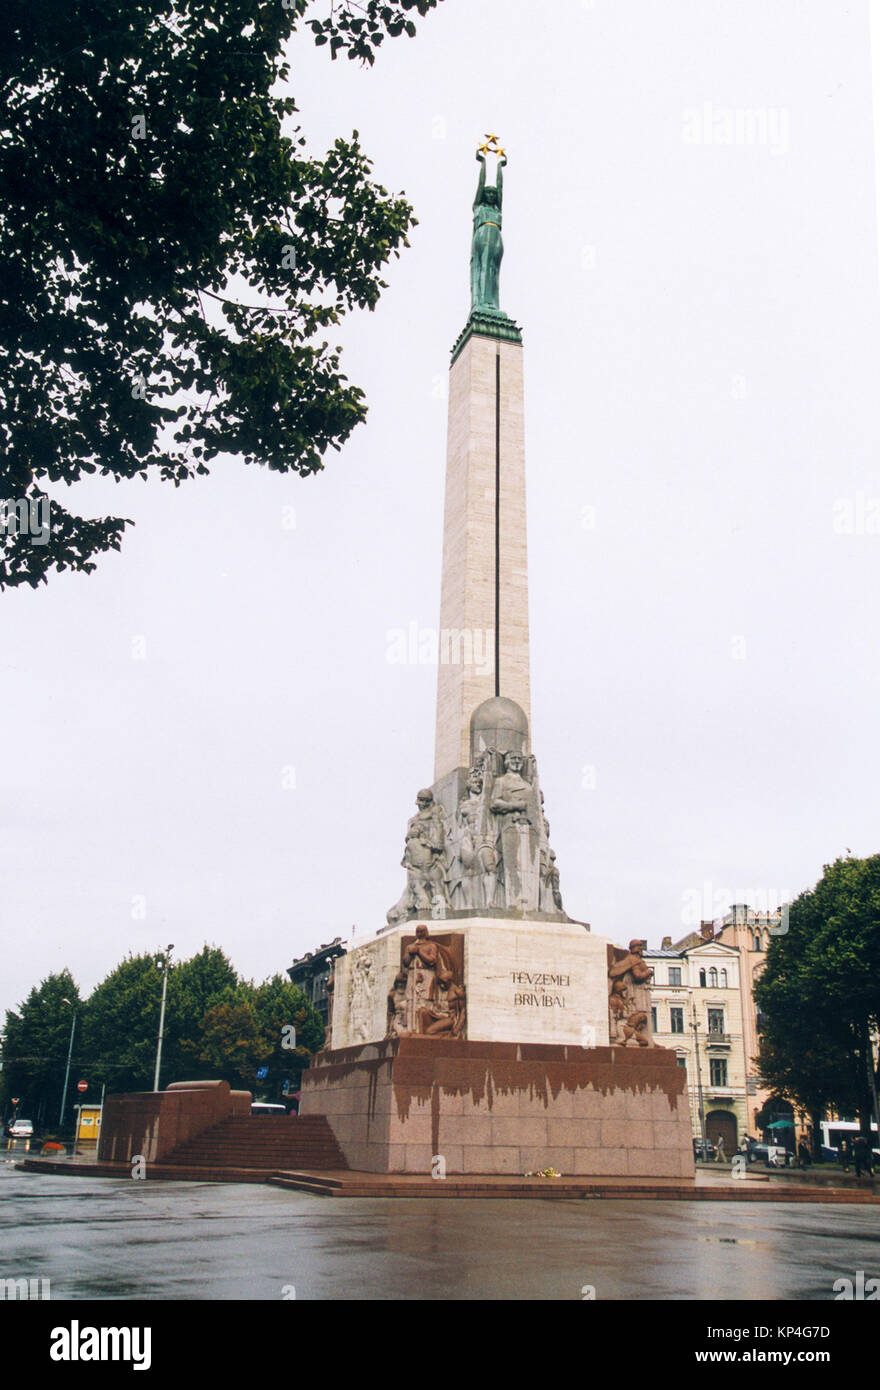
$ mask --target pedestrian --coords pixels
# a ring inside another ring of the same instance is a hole
[[[797,1155],[798,1153],[798,1166],[803,1169],[808,1169],[811,1164],[811,1157],[809,1149],[805,1141],[802,1139],[798,1145]]]
[[[722,1135],[717,1135],[715,1143],[715,1162],[726,1162],[726,1157],[724,1147],[724,1140]]]
[[[841,1139],[838,1148],[838,1162],[842,1167],[844,1172],[848,1172],[851,1154],[850,1153],[850,1146],[848,1138],[844,1136]]]
[[[855,1174],[857,1178],[861,1176],[863,1167],[868,1169],[869,1173],[871,1167],[867,1144],[862,1134],[858,1134],[855,1139],[853,1145],[853,1152],[855,1167]]]

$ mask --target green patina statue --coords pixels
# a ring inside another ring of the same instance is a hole
[[[507,162],[504,152],[498,148],[495,137],[487,137],[493,143],[482,146],[475,155],[481,166],[477,191],[473,206],[474,220],[471,260],[471,284],[472,310],[495,311],[500,313],[499,292],[500,265],[503,254],[503,245],[501,232],[502,210],[503,168]],[[498,154],[497,181],[495,186],[486,185],[486,153]]]

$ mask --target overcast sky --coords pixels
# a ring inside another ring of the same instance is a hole
[[[743,898],[765,908],[812,885],[835,856],[879,852],[880,435],[878,254],[868,4],[832,0],[445,0],[412,40],[386,41],[372,71],[329,59],[304,33],[292,45],[292,84],[312,151],[357,127],[381,183],[413,201],[420,222],[375,312],[353,316],[337,334],[348,375],[368,393],[370,420],[316,478],[281,477],[228,460],[189,485],[89,483],[76,491],[86,515],[115,511],[138,523],[92,576],[57,575],[43,589],[2,595],[4,1007],[15,1006],[46,973],[68,966],[85,992],[125,955],[174,943],[179,958],[215,942],[245,975],[262,979],[331,937],[376,931],[403,889],[402,836],[418,788],[432,781],[436,667],[388,662],[393,629],[438,625],[448,354],[469,310],[468,267],[476,142],[496,131],[507,148],[501,300],[524,329],[533,712],[532,732],[567,912],[618,942],[644,935],[653,946]]]

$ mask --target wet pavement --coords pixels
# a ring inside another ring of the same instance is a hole
[[[880,1212],[876,1207],[609,1200],[536,1201],[325,1198],[266,1186],[158,1182],[28,1174],[15,1170],[11,1154],[0,1159],[0,1278],[49,1278],[56,1299],[300,1300],[429,1299],[580,1300],[591,1286],[597,1299],[833,1300],[835,1279],[880,1276]]]

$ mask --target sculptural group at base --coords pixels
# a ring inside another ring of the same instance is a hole
[[[476,711],[472,723],[472,762],[462,794],[447,811],[431,787],[417,792],[417,811],[407,824],[402,865],[406,871],[406,883],[400,899],[386,914],[390,926],[418,915],[440,918],[456,912],[498,911],[510,916],[532,913],[567,920],[562,903],[555,852],[551,849],[535,757],[527,752],[527,724],[524,713],[511,701],[497,698],[486,702]],[[479,736],[482,718],[497,718],[500,705],[514,732],[508,747],[485,746]]]

